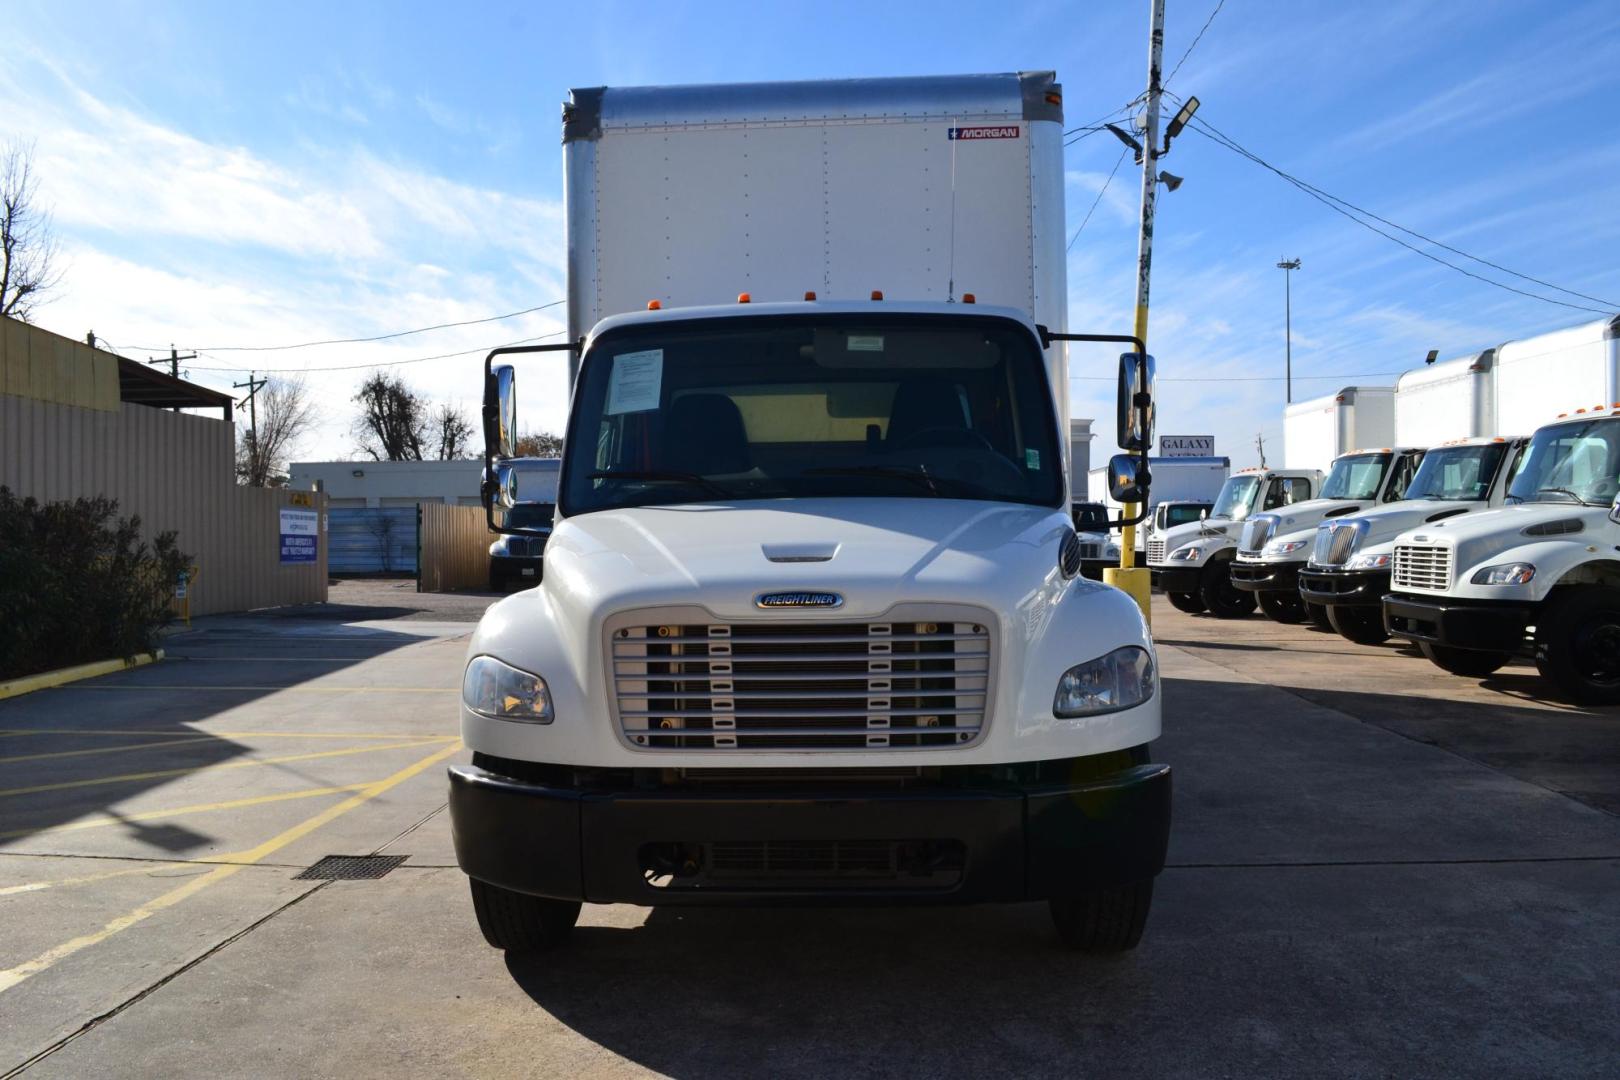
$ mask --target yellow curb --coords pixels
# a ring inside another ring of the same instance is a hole
[[[129,660],[117,659],[94,662],[23,677],[6,682],[0,682],[0,700],[23,695],[35,691],[59,686],[82,680],[101,676],[152,663],[162,659],[165,654],[164,649],[157,649],[153,653],[140,654]]]

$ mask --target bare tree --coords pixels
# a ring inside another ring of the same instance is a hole
[[[294,447],[318,419],[318,411],[302,379],[270,378],[259,392],[257,403],[257,429],[244,432],[237,449],[236,471],[239,481],[247,485],[259,487],[270,486],[271,479],[283,471]]]
[[[367,520],[366,528],[377,544],[382,572],[392,572],[392,558],[396,520],[389,512],[383,511]]]
[[[539,432],[521,435],[517,441],[516,448],[518,456],[545,458],[561,458],[563,442],[563,436],[548,432]]]
[[[51,233],[49,216],[36,206],[36,180],[32,168],[32,145],[13,140],[0,147],[0,314],[28,321],[34,309],[60,281],[60,273],[54,266],[56,247]]]
[[[475,456],[473,444],[474,428],[458,407],[447,402],[442,404],[433,412],[431,426],[440,460],[459,460]]]
[[[426,401],[398,376],[378,371],[369,376],[352,400],[361,407],[352,430],[359,442],[359,451],[378,461],[423,461],[423,448],[429,433],[430,409]]]

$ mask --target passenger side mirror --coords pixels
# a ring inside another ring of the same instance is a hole
[[[1210,515],[1208,507],[1200,510],[1200,521],[1207,521]]]
[[[1609,519],[1616,524],[1620,524],[1620,496],[1617,496],[1609,514]]]
[[[1126,504],[1143,502],[1146,498],[1150,481],[1147,468],[1139,456],[1130,454],[1118,454],[1110,458],[1108,468],[1108,482],[1110,495],[1115,501]]]
[[[1117,442],[1120,449],[1139,451],[1151,448],[1154,428],[1154,385],[1156,364],[1153,357],[1134,352],[1120,355],[1117,394]]]
[[[486,379],[482,412],[486,454],[494,458],[507,458],[516,456],[516,426],[515,371],[511,365],[500,365],[491,369]]]

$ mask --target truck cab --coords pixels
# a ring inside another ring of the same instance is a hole
[[[1307,564],[1317,525],[1324,520],[1352,515],[1402,498],[1422,458],[1423,449],[1410,447],[1352,451],[1335,459],[1318,498],[1272,512],[1253,515],[1244,524],[1237,542],[1238,551],[1229,568],[1233,587],[1255,596],[1265,615],[1277,622],[1297,622],[1309,617],[1325,622],[1325,614],[1307,608],[1298,591],[1298,574]]]
[[[1563,698],[1581,704],[1620,704],[1620,404],[1568,414],[1534,433],[1501,509],[1428,523],[1399,535],[1392,546],[1391,591],[1382,604],[1391,633],[1415,642],[1433,662],[1452,673],[1483,679],[1517,655],[1532,656],[1541,674]]]
[[[1331,627],[1349,640],[1362,644],[1377,644],[1388,638],[1381,603],[1389,588],[1395,538],[1413,527],[1445,521],[1502,506],[1528,438],[1491,437],[1454,440],[1428,450],[1401,500],[1356,515],[1330,519],[1317,526],[1307,565],[1299,574],[1299,592],[1305,604],[1325,612]]]
[[[1228,567],[1236,554],[1238,535],[1244,522],[1256,513],[1280,509],[1313,499],[1321,489],[1323,474],[1314,470],[1274,470],[1260,467],[1240,470],[1224,482],[1208,515],[1188,524],[1170,525],[1147,541],[1147,560],[1155,588],[1163,589],[1176,609],[1191,613],[1206,611],[1220,618],[1238,617],[1254,612],[1256,602],[1252,595],[1232,588]]]

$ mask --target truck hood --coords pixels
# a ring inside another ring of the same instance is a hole
[[[1071,522],[1056,508],[948,499],[799,499],[633,508],[591,513],[558,522],[547,544],[544,590],[564,612],[587,620],[621,610],[670,604],[699,604],[723,619],[761,617],[755,598],[764,592],[831,591],[843,599],[840,615],[851,618],[875,617],[895,604],[915,601],[978,604],[1004,610],[1048,584],[1056,572],[1059,546]],[[1027,549],[1025,557],[1008,557],[1020,547]]]
[[[1563,541],[1583,546],[1596,543],[1611,545],[1617,528],[1608,519],[1609,510],[1604,507],[1581,506],[1571,503],[1529,503],[1513,505],[1413,527],[1397,537],[1394,543],[1440,544],[1452,547],[1457,552],[1456,565],[1465,568],[1479,565],[1499,554],[1538,541]],[[1556,526],[1580,522],[1580,530],[1566,533],[1555,529],[1543,537],[1525,535],[1525,530],[1535,526]]]
[[[1351,516],[1368,523],[1369,528],[1356,549],[1358,553],[1391,546],[1397,536],[1427,524],[1458,523],[1463,517],[1489,512],[1492,508],[1488,502],[1473,500],[1465,501],[1416,500],[1396,502]]]
[[[1162,538],[1166,544],[1166,553],[1201,539],[1215,539],[1219,537],[1236,537],[1241,525],[1224,518],[1211,518],[1204,521],[1184,524],[1164,531]]]

